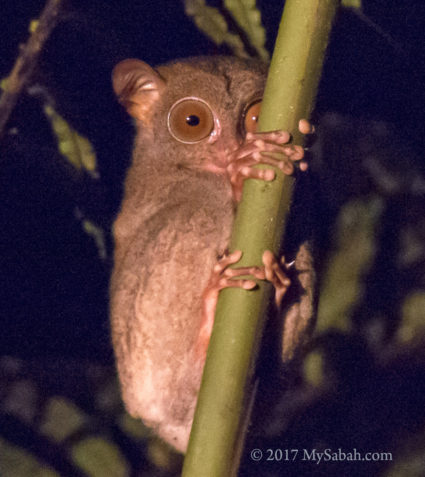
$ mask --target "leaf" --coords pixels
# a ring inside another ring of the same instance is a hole
[[[320,295],[317,330],[321,331],[328,328],[335,328],[346,331],[350,325],[348,318],[353,307],[361,296],[364,288],[362,278],[371,265],[375,252],[375,232],[383,207],[381,199],[375,197],[368,200],[355,200],[347,204],[342,210],[338,220],[336,234],[336,249],[330,259],[328,269],[326,270]]]
[[[197,27],[215,43],[218,45],[227,44],[232,50],[235,55],[241,57],[246,57],[248,56],[244,48],[243,43],[239,36],[230,32],[229,32],[227,23],[225,19],[218,9],[210,6],[206,5],[205,0],[185,0],[185,11],[188,16],[192,17]]]
[[[398,446],[396,455],[394,457],[394,461],[389,466],[386,471],[382,473],[382,477],[423,477],[425,465],[425,450],[424,446],[425,438],[425,429],[423,427],[419,429],[412,435],[404,436],[401,441],[401,445]]]
[[[121,429],[127,434],[136,439],[145,439],[151,435],[151,431],[146,427],[144,425],[140,419],[132,418],[128,413],[124,412],[118,417],[118,424]]]
[[[80,221],[83,231],[93,239],[95,243],[98,253],[100,260],[106,260],[107,256],[107,249],[106,244],[105,233],[103,229],[92,221],[86,218],[81,210],[76,206],[74,213],[76,219]]]
[[[55,110],[51,104],[44,104],[43,109],[51,125],[58,142],[58,148],[61,154],[78,170],[86,170],[96,180],[99,176],[97,169],[96,155],[92,146],[86,137],[82,136],[65,121]]]
[[[75,444],[72,449],[72,455],[73,459],[79,467],[91,477],[125,477],[129,475],[129,468],[127,463],[118,448],[105,439],[98,437],[89,437]]]
[[[261,14],[259,10],[256,6],[255,0],[225,0],[224,4],[226,8],[232,15],[236,22],[245,33],[261,59],[268,61],[269,59],[269,54],[265,47],[266,35],[265,30],[261,22]]]
[[[8,77],[3,77],[5,78],[0,79],[0,89],[4,91],[7,91],[8,85]]]
[[[425,333],[425,292],[421,291],[412,291],[405,299],[402,305],[402,321],[397,333],[397,337],[400,342],[406,344],[413,342],[416,340],[423,340]]]
[[[198,28],[202,31],[213,41],[218,45],[222,44],[228,29],[226,21],[217,8],[211,7],[206,5],[204,0],[186,0],[185,5],[185,11],[187,15],[193,17],[194,21]]]
[[[37,401],[39,397],[39,391],[36,386],[35,383],[28,379],[16,379],[16,381],[10,378],[10,384],[7,389],[7,393],[3,396],[1,405],[2,411],[15,417],[28,424],[32,423],[37,412]]]
[[[305,358],[303,362],[303,374],[306,381],[308,383],[312,386],[318,388],[322,386],[326,383],[326,377],[323,354],[319,350],[314,350],[308,354]]]
[[[87,422],[88,418],[76,405],[62,397],[51,397],[47,405],[40,427],[40,432],[57,442],[61,442],[78,430]]]
[[[28,29],[30,33],[34,33],[37,29],[40,23],[38,19],[34,19],[30,21],[29,27]]]
[[[61,477],[57,473],[52,470],[41,463],[33,456],[24,450],[20,448],[11,445],[2,439],[0,437],[0,475],[3,477]]]
[[[362,4],[361,0],[342,0],[341,5],[346,8],[351,8],[355,9],[362,10]]]

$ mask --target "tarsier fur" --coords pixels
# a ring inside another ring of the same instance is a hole
[[[182,452],[186,450],[205,358],[196,353],[202,318],[203,295],[215,264],[227,251],[236,207],[235,190],[225,172],[229,156],[243,146],[244,136],[241,120],[248,104],[261,98],[265,86],[266,66],[259,62],[228,57],[203,57],[173,62],[154,69],[139,60],[127,60],[116,67],[113,74],[114,89],[120,101],[136,120],[137,131],[132,162],[125,183],[125,193],[120,212],[114,225],[115,252],[113,273],[110,287],[112,335],[124,403],[130,414],[141,419],[171,445]],[[299,295],[292,304],[283,304],[285,311],[282,356],[283,361],[289,361],[305,338],[312,317],[312,293],[314,277],[310,252],[306,246],[301,246],[293,265],[297,271]],[[213,129],[206,137],[194,143],[184,142],[170,134],[170,109],[182,98],[201,100],[213,113]]]

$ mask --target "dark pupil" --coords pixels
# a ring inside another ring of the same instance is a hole
[[[195,126],[199,125],[200,121],[199,117],[195,115],[190,115],[186,117],[186,123],[190,126]]]

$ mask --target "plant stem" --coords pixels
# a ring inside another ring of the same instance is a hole
[[[9,76],[6,80],[6,85],[0,99],[0,139],[3,137],[6,125],[22,90],[27,84],[30,79],[44,45],[54,27],[56,26],[61,5],[61,0],[48,0],[38,21],[36,28],[31,34],[27,43],[22,47],[18,57]]]
[[[183,469],[183,477],[220,477],[236,475],[240,452],[243,445],[243,430],[252,396],[254,368],[264,323],[264,312],[273,291],[270,284],[263,282],[253,291],[231,288],[221,291],[219,299],[188,450]],[[281,129],[290,130],[297,144],[302,143],[296,127],[300,118],[308,118],[313,108],[331,25],[338,6],[338,0],[286,0],[266,87],[260,119],[260,131]],[[230,250],[243,250],[243,258],[236,266],[260,265],[263,252],[268,249],[276,254],[279,248],[290,203],[293,179],[278,172],[275,180],[271,182],[249,180],[244,184],[243,198],[237,210]]]

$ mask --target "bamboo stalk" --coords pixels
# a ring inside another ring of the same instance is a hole
[[[183,477],[222,477],[236,474],[243,437],[243,426],[252,397],[254,365],[264,325],[264,312],[273,290],[269,283],[260,283],[258,288],[252,291],[233,288],[225,289],[220,293],[212,336],[209,347],[191,435],[183,470]],[[332,22],[338,6],[338,0],[286,0],[263,100],[259,126],[262,131],[281,129],[289,130],[293,135],[296,143],[300,144],[301,140],[296,127],[300,118],[308,118],[313,108]],[[277,254],[289,209],[292,187],[294,179],[277,172],[277,178],[270,183],[250,179],[244,184],[243,198],[238,208],[230,250],[243,250],[243,258],[236,266],[260,265],[263,252],[267,249]]]

